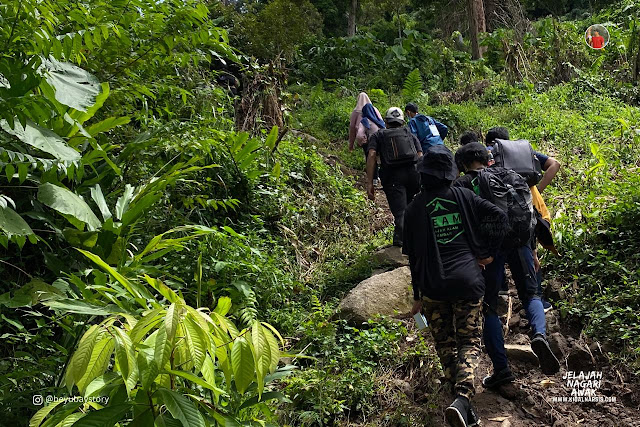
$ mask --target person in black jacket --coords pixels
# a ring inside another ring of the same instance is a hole
[[[470,402],[474,394],[475,369],[478,363],[482,330],[482,300],[485,289],[482,269],[491,262],[507,230],[507,218],[501,209],[477,196],[468,189],[450,187],[457,176],[453,155],[443,144],[429,148],[419,169],[422,179],[422,190],[406,209],[403,251],[409,258],[415,302],[413,308],[412,315],[422,311],[426,316],[444,372],[445,381],[453,386],[456,397],[445,413],[450,424],[454,426],[465,426],[476,422],[477,418]]]
[[[499,294],[505,275],[505,263],[509,265],[514,282],[531,327],[531,347],[538,358],[543,372],[548,375],[556,373],[559,368],[559,362],[553,353],[546,338],[546,321],[535,269],[534,254],[532,243],[516,247],[503,247],[496,253],[495,260],[484,272],[486,288],[484,302],[484,322],[483,335],[485,347],[493,365],[494,373],[483,379],[482,383],[485,388],[493,388],[513,381],[515,377],[509,367],[504,342],[502,324],[497,313]],[[485,147],[478,141],[463,146],[456,152],[455,159],[457,166],[466,173],[455,181],[454,188],[463,188],[472,190],[480,196],[489,197],[481,191],[479,172],[488,166],[489,155]]]

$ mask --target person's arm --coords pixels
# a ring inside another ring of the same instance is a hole
[[[349,149],[351,152],[354,148],[354,142],[356,138],[357,128],[357,121],[358,115],[353,113],[352,113],[350,117],[349,139]]]
[[[508,231],[508,218],[504,211],[496,206],[492,203],[474,194],[474,201],[481,223],[479,229],[483,238],[487,243],[487,252],[483,258],[487,258],[492,257],[496,253]]]
[[[417,137],[414,134],[413,138],[415,147],[417,152],[418,158],[422,158],[424,153],[423,153],[421,144],[420,143]]]
[[[442,123],[434,119],[435,124],[442,139],[444,140],[446,137],[448,133],[448,127]]]
[[[377,153],[375,149],[370,149],[367,156],[366,171],[366,184],[367,194],[370,200],[375,201],[375,190],[373,184],[373,177],[376,164],[376,157]]]
[[[544,189],[550,184],[559,170],[561,166],[559,161],[552,157],[548,157],[548,158],[542,168],[545,172],[542,178],[537,186],[540,193],[543,193]]]

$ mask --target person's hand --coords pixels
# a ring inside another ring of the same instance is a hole
[[[368,182],[370,183],[367,183],[367,195],[370,200],[375,201],[375,189],[372,182]]]
[[[489,264],[493,262],[494,259],[491,255],[490,257],[479,259],[478,260],[478,264],[483,270]]]
[[[415,300],[412,308],[411,313],[412,316],[422,311],[422,302],[421,300],[417,300],[416,302]]]
[[[534,251],[533,255],[534,267],[534,268],[536,272],[540,271],[541,266],[540,263],[539,259],[537,255],[537,251]]]

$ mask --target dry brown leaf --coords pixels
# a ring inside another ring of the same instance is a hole
[[[511,417],[509,416],[504,416],[500,417],[488,418],[489,421],[503,422],[504,421]]]

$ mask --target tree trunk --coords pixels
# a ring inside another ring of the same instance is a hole
[[[481,59],[486,48],[479,46],[479,34],[485,32],[486,32],[486,24],[484,10],[483,0],[467,0],[467,9],[469,21],[470,35],[472,50],[472,59]]]
[[[351,5],[348,17],[348,30],[347,35],[350,37],[355,36],[356,32],[356,22],[358,7],[358,0],[351,0]]]

